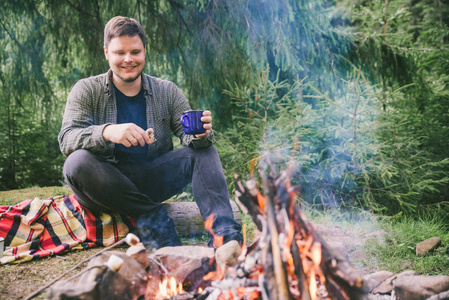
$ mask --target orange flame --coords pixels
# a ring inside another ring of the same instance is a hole
[[[216,249],[217,248],[223,245],[223,236],[218,235],[214,233],[213,228],[214,214],[211,214],[205,221],[205,230],[209,232],[213,237],[214,241],[213,245]],[[203,276],[203,280],[221,280],[224,276],[224,274],[222,270],[221,271],[219,267],[218,266],[216,271],[212,271]]]
[[[257,192],[257,198],[258,202],[261,212],[264,212],[265,206],[265,200],[263,195],[258,191]]]
[[[216,269],[215,271],[211,271],[205,275],[203,276],[203,280],[208,281],[220,280],[223,279],[224,275],[224,273],[218,265],[216,265]],[[211,265],[215,263],[215,257],[213,257],[209,259],[209,265]]]
[[[159,284],[159,290],[157,296],[156,294],[156,299],[168,299],[174,296],[184,293],[182,283],[179,283],[179,285],[177,285],[176,280],[173,276],[169,278],[164,278],[162,282],[160,283]]]
[[[212,271],[203,276],[203,280],[208,281],[212,281],[219,280],[223,279],[224,275],[224,274],[218,266],[217,269],[214,271]]]
[[[320,267],[322,256],[322,248],[321,243],[312,241],[314,240],[310,235],[307,240],[295,241],[300,251],[304,273],[309,281],[309,291],[311,300],[315,300],[317,297],[318,286],[317,283],[318,278],[322,285],[325,281],[325,277]]]
[[[317,242],[314,242],[312,246],[310,251],[311,253],[311,258],[315,266],[316,272],[319,277],[321,283],[324,283],[326,279],[320,267],[322,256],[322,247],[321,243]]]
[[[286,259],[287,267],[288,272],[290,276],[295,276],[295,268],[294,264],[293,257],[290,251],[291,245],[293,241],[294,235],[294,225],[292,220],[290,220],[289,223],[287,235],[287,238],[285,242],[284,249],[284,255]]]
[[[317,286],[315,269],[313,268],[311,268],[309,276],[309,289],[311,300],[315,300],[317,296]]]
[[[205,226],[206,231],[210,232],[214,239],[213,247],[217,248],[223,245],[223,236],[222,236],[215,234],[212,228],[213,228],[214,214],[212,214],[206,219],[204,228]]]
[[[315,266],[319,266],[321,262],[321,243],[315,242],[311,247],[311,258],[315,265]]]

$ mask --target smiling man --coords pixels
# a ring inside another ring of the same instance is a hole
[[[106,24],[104,34],[104,51],[110,70],[106,73],[80,80],[69,94],[59,137],[60,149],[67,157],[64,167],[64,175],[76,198],[84,206],[95,211],[116,212],[137,218],[137,228],[144,242],[155,242],[157,247],[181,245],[173,223],[160,203],[180,192],[191,181],[194,198],[204,219],[214,214],[213,231],[224,238],[224,242],[235,240],[242,242],[241,226],[234,220],[225,179],[217,151],[213,144],[212,117],[210,111],[204,111],[202,119],[206,133],[198,135],[186,135],[179,120],[183,112],[190,109],[187,99],[174,83],[144,74],[146,47],[145,35],[140,24],[135,19],[117,16],[113,18]],[[173,150],[172,134],[179,138],[183,147]],[[154,130],[155,142],[145,131],[150,128]],[[208,245],[214,244],[212,237]]]

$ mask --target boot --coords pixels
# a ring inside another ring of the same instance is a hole
[[[135,233],[140,237],[141,241],[146,247],[150,247],[158,249],[163,247],[172,246],[183,246],[179,238],[173,221],[168,215],[166,210],[160,205],[159,209],[153,212],[144,214],[139,217],[136,224]]]
[[[216,217],[214,218],[212,230],[216,236],[217,235],[223,237],[223,245],[233,240],[237,241],[240,245],[243,245],[243,236],[241,232],[240,233],[241,228],[240,224],[234,221],[234,219],[229,217],[225,217],[221,216],[222,217]],[[212,234],[208,231],[209,238],[208,247],[212,247],[214,243],[214,239]]]

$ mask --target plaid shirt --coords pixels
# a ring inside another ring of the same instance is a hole
[[[106,142],[102,135],[104,128],[108,125],[117,123],[117,112],[115,95],[112,82],[112,71],[110,70],[106,73],[81,80],[76,83],[68,97],[61,130],[58,136],[61,152],[66,156],[78,149],[86,149],[103,155],[111,161],[116,161],[113,155],[115,143]],[[144,74],[142,74],[142,82],[146,104],[147,128],[154,128],[156,142],[148,146],[148,152],[147,157],[150,159],[161,155],[169,151],[173,150],[172,133],[180,139],[182,145],[196,148],[207,147],[213,144],[213,132],[205,138],[198,139],[191,135],[185,135],[180,120],[183,112],[190,109],[188,101],[181,91],[174,83]]]

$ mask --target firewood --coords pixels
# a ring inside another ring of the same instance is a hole
[[[265,258],[265,281],[268,285],[268,293],[271,299],[298,299],[305,300],[329,297],[333,299],[362,299],[364,294],[362,276],[341,254],[331,248],[327,244],[315,231],[296,204],[296,190],[291,186],[287,173],[277,174],[275,169],[268,163],[261,173],[264,201],[256,197],[254,191],[249,192],[250,188],[244,186],[242,182],[236,178],[236,195],[253,219],[259,230],[263,230],[258,247],[252,251],[262,251]],[[264,202],[265,209],[261,211],[260,206]],[[265,241],[270,241],[267,248]]]
[[[271,285],[270,290],[270,298],[274,300],[286,300],[291,298],[288,291],[288,286],[284,264],[282,260],[280,247],[279,246],[279,238],[278,225],[276,221],[276,215],[274,201],[274,195],[273,186],[271,186],[271,181],[264,172],[262,174],[262,178],[264,189],[265,202],[267,222],[271,240],[271,251],[273,266],[272,264],[275,280],[275,285]]]
[[[254,193],[254,191],[250,192],[249,188],[243,185],[243,184],[238,177],[237,174],[234,174],[235,182],[234,182],[236,190],[236,201],[240,206],[240,207],[244,212],[249,214],[252,218],[258,230],[262,232],[262,225],[260,219],[257,217],[262,215],[262,211],[259,205],[259,203],[257,198],[257,194]],[[255,180],[251,179],[247,181],[247,186],[255,185]]]
[[[326,285],[328,292],[332,294],[335,299],[362,299],[363,295],[363,278],[359,271],[348,262],[340,253],[329,247],[325,241],[316,233],[311,224],[307,222],[297,206],[295,207],[294,222],[297,230],[303,230],[305,234],[312,237],[314,241],[318,242],[322,245],[321,252],[322,259],[321,260],[320,266],[326,278]]]
[[[163,205],[167,211],[169,216],[173,219],[176,228],[178,233],[184,235],[197,235],[205,232],[204,225],[204,221],[201,216],[200,212],[196,203],[194,202],[171,202],[169,203],[164,203]],[[241,215],[239,210],[236,204],[231,200],[231,206],[234,214],[234,218],[238,223],[242,223]]]

